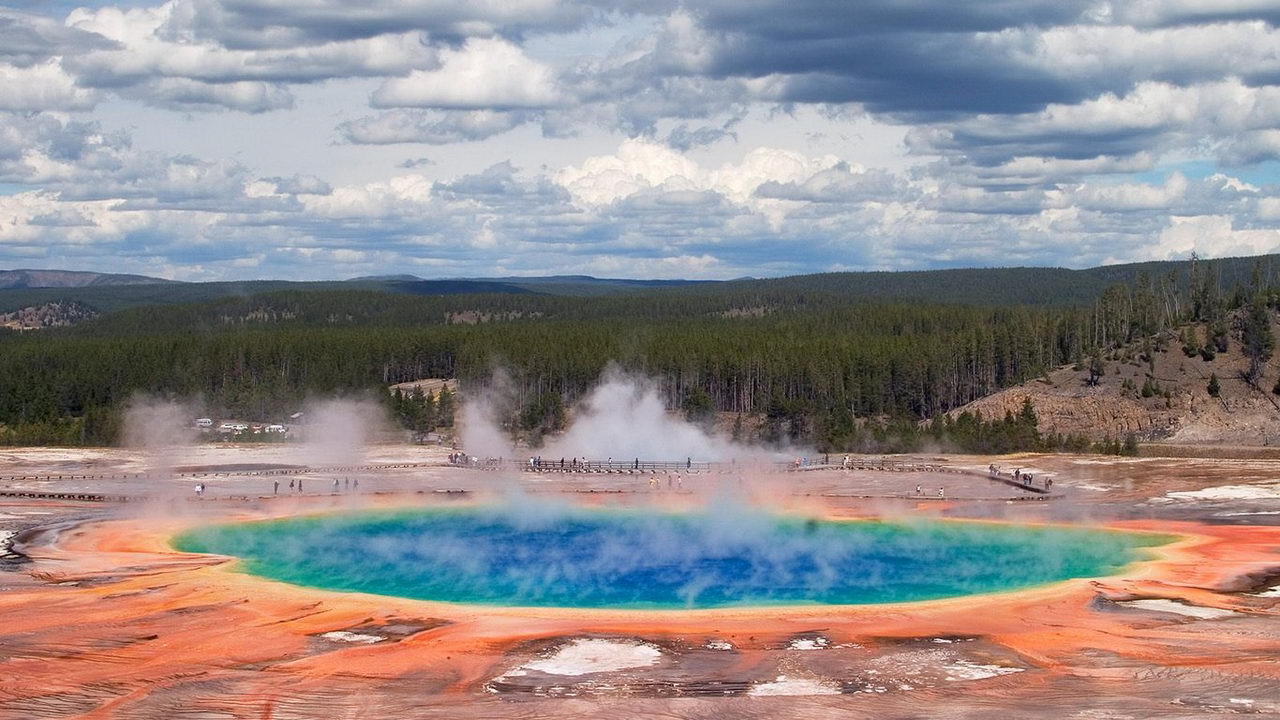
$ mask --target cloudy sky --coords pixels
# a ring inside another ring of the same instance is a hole
[[[1087,266],[1135,260],[1254,254],[1280,250],[1280,0],[614,0],[173,0],[164,3],[19,0],[0,7],[0,268],[42,267],[142,273],[189,280],[268,277],[310,279],[389,273],[436,277],[582,273],[600,276],[722,278],[836,270],[1005,265]]]

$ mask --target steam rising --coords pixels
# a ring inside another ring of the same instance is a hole
[[[366,445],[389,432],[388,422],[384,408],[372,400],[363,398],[331,398],[312,401],[306,406],[300,431],[303,441],[299,451],[300,461],[305,464],[322,466],[329,465],[358,465],[364,460]]]
[[[734,442],[724,435],[702,428],[668,411],[655,383],[611,369],[574,410],[568,429],[536,451],[547,457],[578,457],[596,460],[613,459],[721,461],[742,460],[764,456],[771,451]],[[468,453],[484,457],[510,457],[516,454],[499,421],[510,406],[505,376],[498,376],[497,381],[464,403],[461,438]]]
[[[467,395],[459,410],[457,421],[457,431],[463,447],[471,454],[481,457],[513,457],[517,454],[510,439],[501,427],[501,418],[510,411],[512,391],[509,375],[499,370],[494,372],[487,386]]]
[[[148,474],[159,475],[170,473],[179,459],[181,447],[189,445],[195,440],[195,432],[190,422],[194,415],[194,404],[175,401],[152,396],[138,395],[131,399],[123,414],[123,439],[126,446],[143,452]]]
[[[725,461],[755,454],[751,450],[705,430],[667,412],[665,405],[654,385],[616,373],[608,374],[581,403],[570,426],[564,434],[544,448],[544,453],[553,456],[580,456],[592,458],[691,459],[709,461]]]
[[[368,443],[387,437],[389,426],[384,408],[370,398],[331,398],[311,401],[305,407],[294,430],[301,442],[286,452],[296,457],[298,463],[313,466],[358,465],[363,463]],[[193,420],[204,412],[197,403],[140,395],[130,401],[123,414],[122,438],[125,446],[139,451],[147,474],[153,477],[171,476],[175,467],[201,454],[194,449],[199,431],[193,427]]]

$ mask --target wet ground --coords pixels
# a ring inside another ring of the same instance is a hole
[[[310,473],[289,448],[201,448],[164,461],[124,451],[31,450],[0,453],[0,491],[95,492],[148,498],[125,504],[0,497],[0,718],[93,717],[150,718],[594,718],[599,717],[732,718],[921,717],[1171,718],[1280,713],[1280,463],[1270,460],[1110,458],[1092,456],[922,457],[920,461],[980,469],[992,462],[1055,478],[1054,500],[1032,500],[1022,491],[972,475],[950,473],[813,471],[683,475],[680,486],[646,476],[497,474],[447,467],[438,448],[383,446],[341,465],[368,469]],[[456,606],[298,588],[234,572],[224,559],[175,553],[165,539],[185,526],[216,519],[264,517],[369,505],[469,502],[521,492],[582,502],[682,506],[734,497],[791,510],[838,516],[880,514],[1085,523],[1186,534],[1191,539],[1116,578],[1076,581],[1021,592],[903,605],[734,611],[642,612],[529,610]],[[213,472],[196,498],[191,477],[168,478],[167,472]]]

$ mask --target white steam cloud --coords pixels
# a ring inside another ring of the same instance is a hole
[[[668,460],[688,458],[698,461],[725,461],[744,458],[760,452],[732,442],[727,438],[710,432],[668,412],[656,385],[610,371],[579,405],[571,425],[562,436],[549,443],[542,451],[549,456],[578,456],[596,459],[613,458],[636,458],[642,460]]]
[[[123,440],[126,447],[143,451],[148,474],[161,475],[170,473],[176,464],[182,447],[192,444],[196,434],[190,422],[194,415],[193,404],[144,395],[138,395],[131,399],[124,412],[123,419]]]
[[[718,462],[757,459],[770,455],[776,451],[734,442],[726,436],[691,423],[667,410],[656,383],[610,369],[604,374],[600,382],[574,409],[568,429],[535,451],[548,458],[575,457],[597,460],[612,458],[616,460],[665,461],[685,460]],[[461,438],[468,453],[483,457],[511,457],[517,454],[499,422],[506,407],[502,399],[510,396],[505,377],[500,376],[489,390],[468,398],[463,407]]]
[[[509,376],[503,371],[499,370],[494,372],[487,386],[467,395],[459,410],[456,423],[458,436],[467,452],[478,457],[515,457],[517,454],[510,439],[501,426],[501,419],[511,406],[512,391]]]
[[[384,408],[369,398],[334,398],[312,401],[304,408],[300,432],[303,442],[298,452],[302,463],[316,466],[337,465],[357,465],[363,462],[367,445],[389,433],[389,425]]]

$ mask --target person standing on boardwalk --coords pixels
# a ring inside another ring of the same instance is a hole
[[[273,495],[278,495],[278,492],[280,483],[278,479],[273,481]]]

